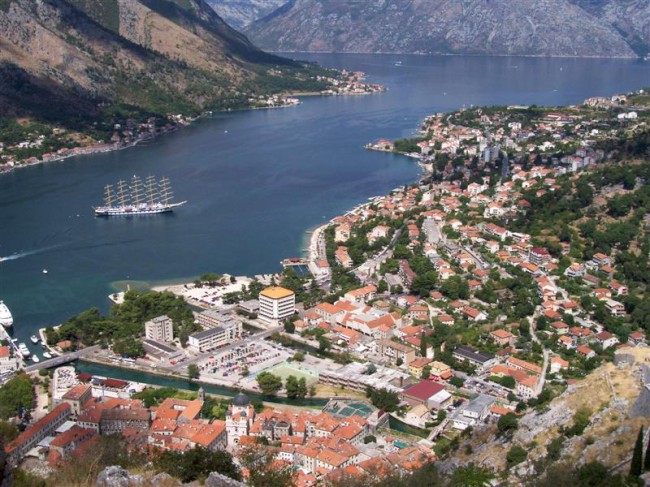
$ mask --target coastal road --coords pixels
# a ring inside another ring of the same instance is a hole
[[[212,355],[225,352],[237,347],[254,341],[266,339],[274,333],[281,330],[281,327],[275,327],[252,335],[232,343],[224,347],[207,352],[202,353],[189,359],[170,366],[163,366],[159,367],[166,370],[180,372],[187,368],[191,364],[199,362]]]
[[[25,367],[25,372],[32,372],[57,366],[77,360],[83,356],[92,354],[96,351],[101,350],[99,344],[76,351],[36,363],[29,366]]]

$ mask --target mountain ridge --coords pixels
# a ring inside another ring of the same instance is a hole
[[[197,114],[207,110],[244,107],[249,96],[294,89],[298,90],[311,81],[308,71],[315,68],[260,51],[242,34],[231,28],[202,0],[3,0],[0,4],[0,70],[7,82],[0,84],[0,108],[4,117],[26,117],[65,125],[74,128],[97,126],[98,117],[104,117],[100,124],[105,133],[119,117],[152,115],[165,117],[169,113]]]
[[[338,0],[294,0],[244,29],[251,40],[264,49],[282,52],[331,52],[520,55],[574,57],[613,57],[632,58],[647,54],[650,47],[650,19],[650,6],[639,0],[522,0],[516,4],[506,0],[485,1],[481,0],[379,0],[342,2]]]

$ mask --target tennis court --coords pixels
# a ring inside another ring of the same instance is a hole
[[[331,400],[324,410],[325,412],[342,417],[348,417],[353,415],[357,415],[366,419],[372,413],[373,409],[371,406],[361,402],[351,402],[340,400]]]

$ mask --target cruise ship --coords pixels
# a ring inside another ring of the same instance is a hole
[[[129,184],[122,180],[118,181],[115,189],[111,184],[105,187],[104,205],[94,208],[95,216],[125,216],[148,215],[172,212],[176,208],[186,204],[186,201],[172,202],[173,194],[169,179],[164,177],[159,182],[152,176],[147,177],[144,183],[139,176],[134,176]]]
[[[9,308],[5,305],[3,301],[0,301],[0,324],[7,328],[11,327],[13,324],[13,318]]]

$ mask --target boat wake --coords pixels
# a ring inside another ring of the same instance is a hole
[[[44,252],[52,249],[58,246],[51,246],[43,248],[29,251],[19,252],[12,254],[8,256],[0,256],[0,263],[7,261],[11,261],[20,259],[26,257]]]

